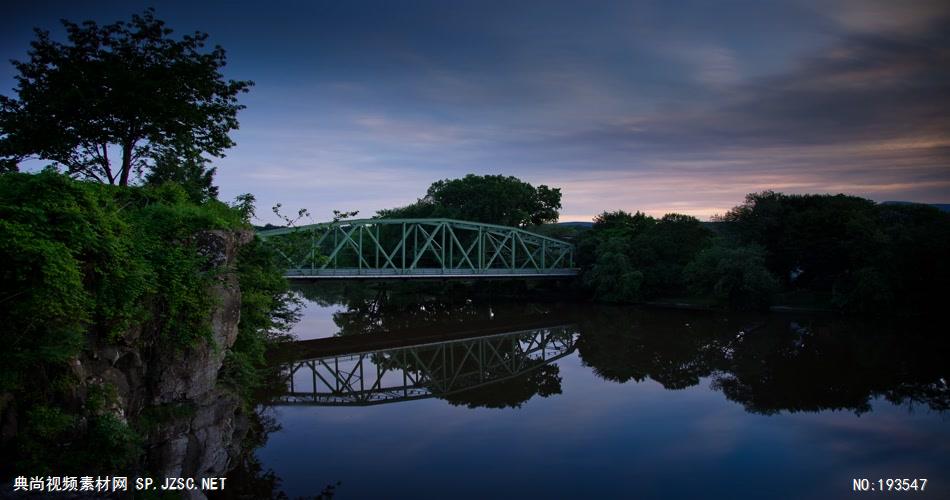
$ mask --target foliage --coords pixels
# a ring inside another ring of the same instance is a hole
[[[221,270],[201,249],[203,231],[248,228],[241,212],[213,199],[195,204],[184,189],[172,182],[149,188],[131,188],[76,181],[55,172],[47,171],[34,175],[14,173],[0,175],[0,321],[5,327],[0,333],[0,393],[12,395],[21,421],[15,443],[17,456],[30,463],[41,463],[61,468],[73,463],[114,472],[139,458],[138,440],[142,426],[129,427],[110,412],[114,391],[90,389],[83,409],[74,404],[77,382],[67,363],[91,342],[111,342],[143,346],[160,343],[185,349],[211,334],[210,315],[216,304],[208,290]],[[242,291],[241,320],[237,342],[228,353],[228,370],[252,374],[262,363],[264,344],[295,318],[287,286],[268,251],[256,241],[239,252],[238,271]]]
[[[10,174],[0,176],[0,223],[4,236],[0,241],[0,278],[0,317],[5,325],[3,361],[0,365],[0,389],[7,390],[23,385],[22,375],[29,368],[47,363],[56,365],[76,354],[84,341],[86,331],[96,323],[99,330],[109,334],[119,330],[129,319],[144,313],[135,304],[148,285],[141,261],[132,257],[134,240],[119,237],[128,231],[128,223],[118,216],[117,205],[99,189],[90,188],[53,173],[42,173],[38,175]],[[119,269],[112,268],[119,262],[126,264]]]
[[[589,227],[574,223],[550,223],[546,224],[525,227],[527,231],[552,238],[570,242],[575,242],[582,233],[589,229]]]
[[[880,243],[852,261],[852,271],[839,278],[832,289],[834,304],[843,310],[857,312],[902,311],[906,312],[939,311],[945,306],[947,297],[946,283],[950,282],[950,262],[946,259],[950,248],[950,215],[930,206],[915,204],[901,205],[877,205],[875,227]]]
[[[778,287],[778,282],[768,271],[765,265],[765,251],[759,246],[733,246],[719,242],[713,246],[699,252],[696,257],[685,269],[685,277],[692,291],[698,295],[714,297],[719,303],[733,309],[754,309],[766,307],[770,302],[770,296]]]
[[[583,233],[577,244],[577,252],[576,261],[581,268],[585,270],[592,266],[599,254],[599,247],[606,242],[613,239],[626,243],[630,241],[635,234],[643,230],[643,226],[652,223],[653,219],[641,213],[632,214],[622,211],[605,212],[595,217],[594,224],[589,231]],[[628,249],[624,248],[622,252],[626,253]]]
[[[333,210],[333,217],[332,222],[339,222],[348,219],[352,218],[358,215],[359,211],[347,211]]]
[[[634,268],[628,255],[628,242],[616,236],[607,240],[597,247],[596,259],[591,267],[583,275],[584,284],[593,290],[595,296],[600,300],[608,302],[634,302],[642,299],[641,288],[644,278],[643,272]]]
[[[299,209],[295,217],[293,217],[286,215],[281,211],[282,205],[281,203],[277,203],[272,208],[273,213],[284,222],[283,227],[295,227],[300,220],[311,217],[309,211],[305,208]],[[339,212],[334,210],[335,217],[339,216]],[[334,219],[335,222],[340,219]]]
[[[541,185],[536,187],[513,176],[493,175],[479,176],[470,174],[461,179],[446,179],[435,182],[428,189],[425,197],[406,207],[379,211],[377,216],[383,218],[449,218],[511,226],[537,225],[557,221],[561,197],[560,189]]]
[[[917,314],[937,311],[948,297],[943,285],[950,281],[950,215],[930,206],[915,204],[877,204],[867,199],[843,195],[789,195],[769,191],[747,195],[745,202],[717,219],[715,233],[694,218],[671,213],[658,220],[640,213],[606,212],[597,217],[592,228],[578,236],[578,259],[585,285],[599,301],[633,302],[689,294],[714,299],[730,308],[756,308],[768,306],[770,297],[780,291],[784,297],[813,297],[810,307],[835,308],[844,312]],[[714,234],[722,235],[711,248]]]
[[[670,296],[683,290],[685,283],[683,274],[685,267],[700,251],[708,246],[713,234],[694,217],[677,214],[667,214],[642,234],[635,238],[633,242],[640,268],[644,269],[644,287],[647,294],[654,296]]]
[[[696,254],[709,243],[712,234],[695,218],[677,214],[669,214],[660,219],[655,219],[639,212],[632,214],[622,211],[603,213],[596,217],[592,229],[582,234],[578,243],[578,262],[582,268],[582,276],[585,284],[598,300],[613,302],[633,302],[652,299],[664,295],[678,294],[685,291],[683,270]]]
[[[132,175],[152,166],[152,158],[178,157],[190,162],[200,153],[219,157],[234,143],[227,134],[238,126],[236,114],[244,106],[237,104],[237,95],[248,90],[253,82],[224,80],[221,70],[225,63],[225,51],[218,45],[208,52],[203,51],[208,34],[197,32],[175,40],[171,30],[148,9],[141,15],[133,15],[131,21],[102,25],[89,21],[79,24],[63,20],[69,43],[53,41],[49,32],[37,29],[26,61],[13,61],[17,74],[17,98],[0,96],[0,157],[6,170],[20,160],[31,157],[55,162],[65,167],[68,173],[112,184],[127,185]],[[119,163],[110,158],[110,153],[118,153]]]
[[[871,200],[845,195],[788,195],[768,191],[748,195],[744,203],[734,208],[721,218],[739,242],[756,244],[766,248],[768,269],[775,274],[789,280],[792,272],[799,273],[794,286],[824,289],[830,289],[837,280],[862,266],[865,258],[871,255],[884,242],[877,223],[876,205]]]
[[[269,345],[275,342],[286,340],[288,331],[299,318],[300,298],[289,288],[273,248],[256,238],[240,250],[237,269],[242,292],[241,313],[238,335],[231,350],[227,353],[221,375],[221,381],[245,396],[245,401],[262,383],[260,370],[265,364],[264,356]]]
[[[844,311],[881,313],[885,311],[915,313],[937,310],[947,297],[941,285],[950,281],[950,266],[946,259],[950,244],[950,215],[930,206],[915,204],[876,204],[869,200],[845,195],[788,195],[771,192],[749,194],[744,203],[720,218],[725,224],[728,234],[739,244],[757,244],[765,249],[767,266],[773,274],[780,277],[788,290],[803,290],[830,294],[833,305]]]
[[[168,182],[176,183],[185,191],[192,202],[199,204],[216,199],[218,195],[218,188],[212,184],[216,168],[207,166],[208,160],[196,152],[183,157],[167,152],[163,152],[155,158],[153,167],[145,176],[146,185],[158,186]]]
[[[59,470],[85,469],[92,473],[111,473],[133,464],[142,452],[140,436],[125,423],[112,414],[105,412],[95,412],[84,414],[77,414],[60,407],[44,403],[38,403],[26,412],[26,418],[17,437],[19,443],[18,466],[46,474]]]
[[[238,212],[245,223],[250,224],[255,215],[256,210],[255,205],[256,200],[253,194],[249,193],[244,193],[237,196],[231,207]]]

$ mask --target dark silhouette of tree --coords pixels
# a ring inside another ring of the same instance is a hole
[[[493,175],[478,176],[470,174],[461,179],[449,179],[437,181],[430,186],[425,197],[410,206],[380,211],[377,215],[382,218],[424,218],[429,217],[450,218],[511,226],[526,226],[557,222],[559,216],[558,211],[561,207],[561,189],[541,185],[536,187],[513,176]]]
[[[604,307],[584,319],[580,325],[581,334],[576,346],[584,363],[593,368],[596,374],[607,380],[623,383],[633,380],[637,382],[650,378],[660,383],[667,389],[681,389],[697,385],[702,377],[708,376],[715,370],[717,361],[721,358],[722,342],[729,325],[707,313],[689,313],[665,311],[645,311],[633,309]],[[690,318],[684,325],[683,317]]]
[[[843,195],[789,195],[769,191],[747,195],[744,203],[734,208],[721,218],[741,243],[752,243],[760,245],[767,251],[766,263],[773,274],[788,279],[791,272],[798,270],[800,274],[795,281],[795,286],[807,286],[814,289],[830,289],[838,279],[856,270],[868,256],[872,255],[881,242],[881,236],[877,227],[875,202],[867,199]]]
[[[918,204],[876,204],[871,200],[845,195],[790,195],[768,191],[748,195],[744,203],[734,208],[721,218],[728,244],[737,247],[752,243],[765,249],[765,263],[771,273],[784,283],[786,290],[823,294],[829,298],[829,304],[845,311],[879,314],[883,312],[930,313],[938,311],[946,301],[945,283],[950,279],[950,265],[945,257],[950,249],[950,215],[934,207]]]
[[[14,170],[18,162],[28,158],[52,161],[64,167],[69,174],[113,184],[128,185],[131,177],[155,166],[155,158],[183,157],[187,161],[196,161],[197,155],[223,156],[223,152],[234,144],[227,133],[238,127],[237,112],[244,107],[237,102],[237,94],[247,91],[253,82],[225,80],[220,72],[225,63],[225,51],[219,46],[203,51],[208,34],[197,32],[174,40],[172,33],[150,8],[141,15],[133,15],[131,20],[101,26],[90,20],[79,24],[63,20],[69,42],[52,41],[49,32],[38,29],[26,61],[13,61],[17,73],[17,98],[0,96],[0,170]]]
[[[758,309],[766,307],[770,304],[770,297],[778,288],[778,282],[769,272],[765,265],[765,252],[761,247],[754,245],[731,245],[720,242],[698,253],[696,257],[684,270],[684,277],[695,294],[701,296],[710,296],[719,304],[735,310]]]
[[[218,188],[212,184],[216,168],[207,166],[209,160],[196,153],[182,156],[173,151],[165,151],[154,157],[154,164],[145,177],[146,185],[160,185],[167,182],[173,182],[179,184],[185,191],[193,202],[200,204],[211,199],[216,199],[218,194]]]
[[[947,337],[934,334],[932,325],[927,321],[873,322],[842,321],[838,318],[818,316],[792,320],[784,317],[733,313],[727,316],[706,312],[652,311],[602,307],[581,323],[577,347],[581,360],[604,379],[620,383],[641,382],[649,378],[669,389],[682,389],[702,383],[702,378],[708,378],[710,386],[752,413],[767,414],[845,410],[861,413],[869,411],[874,398],[882,397],[896,404],[920,404],[938,412],[950,410],[950,389],[945,359],[948,348]]]
[[[519,408],[536,395],[546,397],[562,393],[562,381],[558,365],[553,364],[547,365],[540,361],[535,361],[536,368],[511,378],[497,381],[474,388],[440,397],[454,406],[465,406],[469,408]]]
[[[578,244],[578,262],[583,270],[582,275],[585,284],[598,300],[613,302],[632,302],[652,299],[662,295],[671,296],[683,294],[685,289],[684,269],[697,254],[708,245],[713,233],[694,217],[677,214],[668,214],[658,220],[639,212],[632,214],[622,211],[603,213],[596,217],[592,228],[581,235]]]

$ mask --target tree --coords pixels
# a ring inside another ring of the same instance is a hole
[[[478,176],[470,174],[461,179],[448,179],[437,181],[430,186],[425,197],[406,207],[380,211],[377,215],[383,218],[417,218],[434,217],[451,218],[510,226],[525,226],[556,222],[559,216],[558,211],[561,207],[561,189],[541,185],[536,187],[513,176],[493,175]]]
[[[613,237],[604,242],[597,247],[595,260],[591,266],[583,271],[583,283],[590,288],[597,299],[607,302],[630,302],[642,300],[641,286],[644,280],[644,273],[640,270],[635,268],[628,256],[630,252],[629,243],[621,237]]]
[[[831,290],[835,283],[848,276],[867,264],[867,260],[883,243],[883,235],[877,226],[875,204],[871,200],[845,195],[789,195],[769,191],[747,195],[744,204],[734,208],[721,218],[740,242],[760,245],[766,249],[766,262],[771,272],[787,280],[793,271],[797,278],[793,284],[797,287],[819,290]]]
[[[622,211],[603,213],[594,218],[594,226],[579,239],[577,261],[583,270],[584,281],[599,300],[618,301],[631,301],[657,298],[661,296],[676,296],[685,293],[683,270],[699,251],[707,246],[713,234],[696,218],[679,214],[668,214],[658,220],[639,212],[632,214]]]
[[[51,40],[49,32],[37,29],[26,61],[12,61],[17,71],[17,99],[0,95],[0,170],[12,170],[18,162],[30,158],[53,161],[71,174],[112,184],[127,185],[132,175],[153,167],[156,155],[167,155],[169,149],[221,157],[226,149],[234,145],[227,133],[238,127],[237,112],[245,107],[237,103],[237,95],[248,90],[253,83],[249,81],[224,80],[220,70],[225,64],[225,52],[219,45],[209,52],[202,51],[208,35],[200,32],[174,39],[171,30],[148,9],[141,15],[133,15],[131,21],[100,26],[91,20],[80,24],[62,20],[68,36],[68,44]]]
[[[638,211],[633,214],[621,210],[612,212],[604,212],[596,216],[593,221],[594,222],[592,235],[596,234],[605,235],[608,237],[617,236],[633,237],[650,229],[657,222],[651,217]]]
[[[644,277],[642,291],[645,297],[679,296],[685,292],[685,283],[683,277],[683,269],[689,264],[699,251],[708,246],[712,233],[696,218],[680,214],[668,214],[635,235],[630,244],[632,261],[635,267],[642,270]]]
[[[218,194],[218,188],[212,184],[216,168],[207,166],[208,160],[199,154],[181,155],[171,150],[166,150],[155,156],[153,166],[144,178],[147,185],[160,185],[166,182],[173,182],[179,184],[185,191],[193,202],[200,204],[211,199],[216,199]]]
[[[752,309],[768,307],[772,293],[778,289],[779,283],[769,272],[765,264],[765,249],[755,245],[739,246],[719,240],[716,244],[699,252],[696,257],[684,270],[686,280],[697,295],[711,295],[721,304],[733,309]]]

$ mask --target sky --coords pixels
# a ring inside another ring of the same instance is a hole
[[[151,5],[177,36],[199,30],[227,50],[226,77],[256,82],[241,99],[240,129],[231,133],[237,145],[214,163],[222,200],[250,191],[257,197],[260,222],[277,222],[269,207],[280,202],[289,213],[307,207],[314,221],[330,220],[334,208],[371,216],[376,210],[414,203],[433,181],[473,174],[509,174],[535,184],[562,188],[561,221],[588,220],[606,210],[638,210],[657,216],[674,211],[706,219],[740,203],[747,193],[770,190],[792,193],[844,193],[880,200],[950,203],[950,1],[892,0],[543,2],[387,1],[73,2],[0,1],[0,60],[24,59],[36,26],[62,39],[61,19],[107,23],[125,19]],[[13,96],[15,69],[0,63],[0,94]]]

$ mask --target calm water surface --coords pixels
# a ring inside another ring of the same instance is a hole
[[[336,498],[808,498],[877,497],[950,498],[950,390],[947,383],[946,342],[924,326],[870,324],[823,316],[728,314],[461,298],[447,300],[431,295],[365,290],[334,294],[308,289],[305,314],[294,333],[302,342],[280,360],[284,393],[271,398],[262,411],[278,425],[256,455],[263,468],[272,470],[290,497],[315,495],[333,483]],[[853,492],[853,478],[928,478],[925,493]]]

